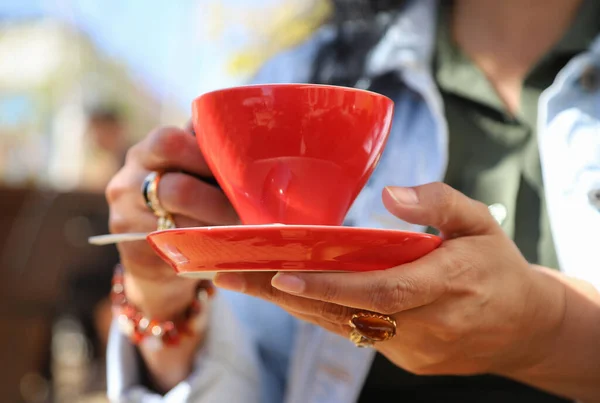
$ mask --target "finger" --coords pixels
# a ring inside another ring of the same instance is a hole
[[[212,174],[196,142],[196,138],[187,131],[179,128],[171,127],[167,127],[158,129],[149,134],[147,138],[130,149],[128,155],[128,159],[134,159],[145,168],[150,171],[161,171],[178,170],[189,172],[196,175],[203,176],[212,177]]]
[[[143,277],[153,277],[162,278],[166,276],[172,277],[174,273],[169,261],[158,254],[153,250],[146,240],[139,240],[141,241],[128,242],[116,244],[120,254],[121,263],[127,268],[131,270],[135,270],[139,274],[140,270],[144,272]],[[145,211],[129,215],[127,227],[123,227],[119,229],[120,233],[131,232],[149,232],[156,231],[158,222],[156,216],[149,212]],[[204,226],[207,224],[181,216],[173,216],[176,228],[186,228],[193,227]],[[114,228],[112,232],[118,232]]]
[[[320,317],[332,323],[347,324],[349,320],[356,311],[347,307],[311,299],[294,296],[276,289],[271,286],[271,280],[274,274],[273,272],[253,273],[227,273],[223,272],[217,274],[213,280],[214,284],[218,287],[238,292],[242,292],[248,295],[254,296],[275,304],[285,309],[306,315],[311,315]]]
[[[179,172],[167,172],[161,176],[157,190],[157,195],[161,204],[165,209],[173,214],[178,227],[186,227],[204,225],[213,225],[234,224],[239,222],[237,214],[227,198],[220,190],[209,184],[190,175]],[[149,172],[143,169],[138,164],[128,164],[112,178],[106,190],[106,198],[110,206],[119,205],[129,205],[143,211],[150,211],[146,204],[141,189],[141,184]],[[137,232],[151,231],[137,226]],[[123,221],[128,221],[126,216]]]
[[[330,332],[341,336],[347,338],[351,332],[351,328],[349,325],[330,322],[320,317],[312,315],[308,315],[303,313],[297,312],[291,310],[285,309],[288,313],[298,319],[318,326]]]
[[[138,204],[133,201],[128,201],[134,196],[128,195],[121,197],[116,203],[111,204],[109,222],[110,232],[115,234],[137,232],[148,232],[156,229],[156,218],[150,212],[143,210],[147,207]],[[142,270],[150,275],[154,273],[158,275],[172,274],[172,270],[154,253],[146,241],[140,241],[123,243],[117,245],[120,255],[120,261],[124,266],[133,270]]]
[[[148,232],[157,230],[157,218],[144,203],[142,194],[139,190],[139,184],[146,172],[135,166],[126,166],[113,179],[107,188],[107,198],[110,207],[109,224],[110,232],[114,234]],[[157,267],[165,267],[164,262],[156,255],[145,241],[129,242],[118,245],[122,263],[130,267],[143,267],[149,271]],[[205,225],[205,223],[180,215],[174,215],[176,227],[188,227]]]
[[[395,343],[391,344],[382,342],[376,343],[375,347],[385,355],[392,356],[396,364],[406,369],[411,368],[424,372],[429,368],[447,360],[449,356],[455,356],[461,347],[459,343],[442,341],[431,333],[428,327],[423,325],[417,318],[416,322],[413,318],[404,318],[404,313],[394,317],[397,324],[397,332],[393,339]],[[322,317],[295,311],[288,308],[284,308],[289,314],[299,319],[321,327],[344,338],[349,338],[352,328],[346,323],[330,322]]]
[[[447,288],[447,273],[444,262],[446,253],[439,249],[417,261],[386,270],[357,273],[297,273],[281,272],[272,278],[272,286],[284,292],[310,299],[333,303],[338,305],[385,314],[392,314],[432,303],[445,293]]]
[[[109,219],[109,229],[112,234],[137,233],[143,233],[155,230],[157,226],[157,217],[150,212],[145,210],[146,206],[136,206],[133,202],[129,202],[125,199],[121,199],[118,205],[111,205]]]
[[[229,225],[239,223],[239,219],[236,212],[227,198],[221,191],[205,182],[183,173],[167,172],[161,178],[158,188],[158,197],[162,206],[168,211],[175,215],[179,215],[213,225]]]
[[[390,212],[401,219],[414,224],[429,226],[439,229],[446,238],[454,238],[459,236],[488,234],[498,232],[500,228],[485,205],[467,197],[461,193],[442,183],[433,183],[412,188],[390,187],[385,188],[383,192],[383,203]]]
[[[353,312],[348,308],[292,296],[272,288],[270,282],[274,272],[241,273],[219,272],[213,279],[213,284],[217,287],[254,296],[275,304],[281,307],[293,316],[299,319],[316,325],[347,338],[351,330],[348,322]]]
[[[116,244],[120,254],[120,261],[125,267],[136,270],[140,268],[149,275],[153,273],[161,276],[174,274],[172,268],[168,266],[169,262],[165,260],[152,249],[146,240],[128,242]],[[151,212],[136,208],[125,211],[120,208],[112,208],[110,216],[110,225],[112,233],[126,233],[151,232],[157,230],[157,217]],[[206,225],[204,223],[181,216],[173,216],[177,228],[196,227]]]

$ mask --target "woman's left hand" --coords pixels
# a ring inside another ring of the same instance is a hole
[[[417,374],[466,374],[487,373],[508,374],[539,364],[550,349],[564,313],[564,287],[528,263],[490,214],[486,206],[467,197],[443,184],[435,183],[413,188],[389,188],[384,191],[383,200],[388,210],[399,218],[411,223],[435,227],[441,231],[444,241],[438,249],[414,262],[385,270],[360,273],[273,273],[220,274],[214,279],[217,286],[262,298],[277,304],[295,316],[346,337],[350,334],[349,320],[355,312],[368,311],[387,315],[397,321],[396,335],[390,340],[374,344],[376,348],[396,365]]]

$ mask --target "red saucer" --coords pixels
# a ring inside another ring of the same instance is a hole
[[[148,241],[160,256],[164,258],[181,275],[201,276],[207,272],[232,271],[363,271],[386,269],[415,260],[432,251],[440,245],[442,239],[433,235],[393,230],[332,226],[278,225],[204,227],[166,230],[154,232],[148,235]]]

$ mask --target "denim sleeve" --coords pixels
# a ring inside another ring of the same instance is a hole
[[[555,84],[542,96],[542,112],[540,116],[540,144],[549,214],[561,268],[567,275],[587,281],[600,290],[600,273],[598,262],[598,254],[600,219],[600,86],[587,87],[580,82],[584,74],[592,74],[600,78],[600,42],[598,42],[598,50],[594,57],[586,55],[575,58],[558,77]]]

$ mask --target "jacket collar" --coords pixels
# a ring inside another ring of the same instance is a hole
[[[591,46],[590,51],[597,56],[600,56],[600,35],[598,35]]]
[[[435,49],[435,41],[437,18],[439,7],[438,0],[411,0],[406,6],[406,10],[396,17],[396,21],[369,55],[366,68],[367,76],[371,78],[395,71],[402,71],[414,69],[429,70]],[[600,35],[598,35],[589,50],[595,56],[600,57]]]
[[[406,6],[405,11],[398,15],[395,22],[370,54],[367,63],[366,69],[368,77],[373,77],[394,71],[410,69],[429,69],[434,52],[438,4],[438,0],[411,0]]]

